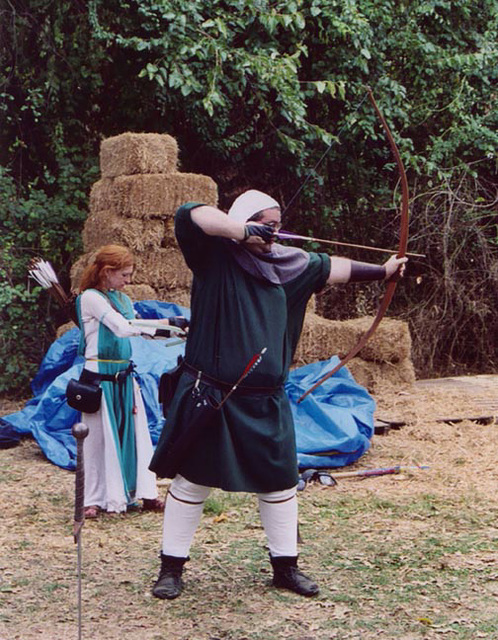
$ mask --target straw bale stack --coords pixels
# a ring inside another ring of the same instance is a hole
[[[135,133],[128,132],[103,140],[100,150],[100,165],[102,177],[109,178],[126,175],[142,174],[170,173],[177,169],[178,159],[178,148],[176,140],[169,135],[149,133]]]
[[[104,244],[115,243],[128,247],[135,255],[134,286],[148,286],[156,299],[175,302],[187,307],[190,303],[191,273],[185,263],[174,236],[174,215],[177,208],[186,201],[195,201],[213,205],[217,204],[217,184],[208,176],[178,172],[178,150],[176,141],[171,136],[158,134],[140,134],[128,132],[102,141],[100,156],[102,178],[93,185],[90,194],[90,213],[85,223],[82,236],[85,253],[73,266],[71,271],[72,289],[78,288],[83,270],[96,251]],[[140,297],[134,293],[131,297],[135,299],[145,299]]]
[[[372,391],[381,380],[395,381],[401,385],[410,385],[416,380],[411,359],[411,339],[408,326],[405,322],[391,319],[384,319],[360,353],[347,366],[358,382]],[[298,366],[329,358],[333,355],[345,356],[370,326],[373,318],[367,317],[343,321],[328,320],[314,313],[308,313],[305,318],[302,334],[294,358],[294,364]]]

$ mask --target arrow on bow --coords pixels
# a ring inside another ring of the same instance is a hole
[[[397,250],[388,249],[365,245],[349,243],[338,241],[300,235],[285,231],[281,229],[273,234],[278,238],[284,240],[294,240],[313,241],[325,244],[329,244],[333,245],[364,249],[366,250],[384,253],[397,254]],[[405,255],[408,256],[425,258],[426,255],[407,251]]]
[[[409,192],[405,169],[398,149],[387,123],[375,100],[371,89],[367,87],[368,96],[387,136],[391,150],[393,154],[398,168],[402,190],[402,197],[399,244],[397,254],[398,258],[405,257],[408,240],[409,212]],[[375,331],[385,314],[393,297],[399,277],[399,271],[388,280],[387,287],[374,319],[370,327],[362,336],[358,342],[349,352],[333,369],[323,376],[298,399],[296,403],[301,403],[306,397],[358,354]]]

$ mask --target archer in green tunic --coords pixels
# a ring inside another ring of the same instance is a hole
[[[216,208],[193,203],[180,207],[175,217],[175,233],[186,261],[193,274],[190,326],[185,358],[186,363],[150,467],[159,477],[173,477],[165,507],[160,575],[153,589],[155,597],[171,599],[180,595],[183,585],[181,576],[204,503],[212,487],[257,493],[261,517],[267,538],[274,573],[273,584],[306,596],[317,595],[319,586],[297,569],[297,510],[296,487],[298,479],[294,429],[290,405],[283,386],[300,336],[307,303],[312,294],[328,283],[345,282],[390,277],[404,262],[394,257],[381,267],[274,244],[275,233],[280,227],[280,207],[272,197],[252,189],[238,197],[227,215]],[[216,407],[239,379],[251,358],[266,349],[259,363],[222,405],[203,414],[196,407],[207,398]],[[174,461],[179,442],[187,443],[187,454]],[[198,415],[207,415],[206,422],[194,431]]]
[[[176,235],[188,265],[194,273],[191,310],[191,322],[186,351],[186,362],[195,369],[230,385],[235,383],[252,357],[267,347],[260,363],[243,382],[245,394],[255,387],[269,390],[255,395],[239,395],[236,391],[221,408],[215,419],[192,444],[188,455],[178,471],[191,482],[232,491],[265,492],[285,489],[297,485],[297,460],[292,416],[284,385],[300,332],[307,302],[312,294],[324,286],[330,271],[330,258],[325,254],[310,254],[302,273],[284,285],[257,278],[240,266],[233,253],[236,247],[232,240],[206,235],[192,220],[190,213],[195,203],[180,208],[176,216]],[[178,430],[189,429],[183,418],[183,405],[195,384],[195,378],[185,372],[181,379],[151,466],[160,477],[168,473],[162,465],[163,452]],[[223,394],[219,389],[209,390],[219,402]],[[290,249],[305,256],[309,255],[297,249]]]

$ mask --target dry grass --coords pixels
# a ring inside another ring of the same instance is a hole
[[[355,469],[424,464],[431,469],[363,479],[343,479],[334,489],[313,484],[300,494],[301,566],[319,581],[322,591],[318,598],[309,600],[271,588],[265,541],[252,495],[212,493],[186,569],[186,587],[183,596],[172,602],[157,601],[149,592],[157,572],[162,523],[160,514],[137,513],[85,522],[82,538],[83,564],[83,638],[158,640],[292,640],[455,639],[498,638],[498,491],[496,423],[483,425],[467,420],[450,425],[436,420],[447,413],[464,418],[492,399],[493,389],[481,396],[416,387],[409,393],[387,392],[378,398],[379,416],[406,420],[406,426],[374,438],[371,450],[355,465]],[[71,536],[74,475],[47,463],[34,441],[25,440],[18,447],[0,452],[1,504],[2,520],[0,536],[2,570],[0,628],[1,639],[61,639],[77,637],[77,548]],[[2,406],[3,414],[15,409],[11,406]]]

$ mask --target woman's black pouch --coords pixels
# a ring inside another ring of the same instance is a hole
[[[79,380],[74,379],[70,379],[67,386],[66,392],[67,402],[69,406],[78,411],[85,413],[94,413],[98,411],[101,404],[102,390],[100,386]]]

